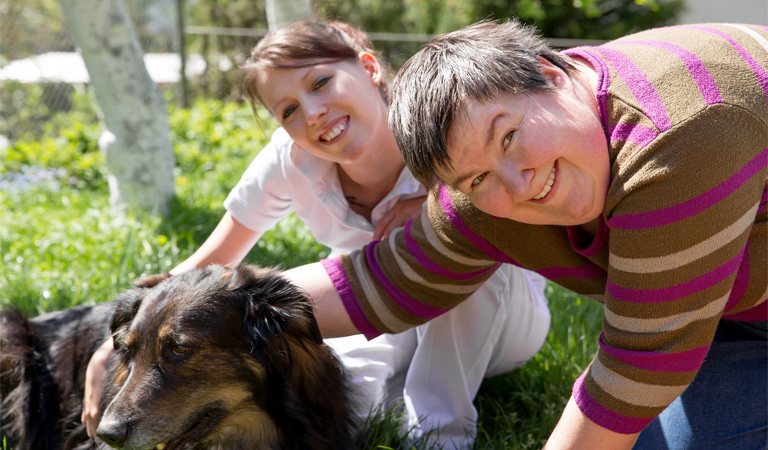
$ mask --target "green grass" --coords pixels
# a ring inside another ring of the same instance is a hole
[[[82,304],[92,304],[109,300],[140,276],[169,270],[192,253],[210,233],[224,212],[222,201],[258,150],[266,143],[275,123],[262,116],[262,128],[254,124],[250,107],[207,102],[185,111],[172,111],[173,140],[177,157],[176,197],[171,206],[171,214],[164,218],[141,214],[118,219],[109,210],[107,189],[97,170],[90,170],[87,182],[67,182],[66,176],[57,190],[47,186],[0,191],[0,305],[14,304],[31,315]],[[485,381],[476,401],[480,414],[476,449],[540,449],[554,426],[570,394],[572,383],[593,357],[602,317],[601,306],[551,284],[547,292],[553,317],[552,328],[542,352],[521,368]],[[305,226],[292,215],[263,237],[245,260],[262,265],[289,268],[327,256],[328,250],[314,241]],[[364,449],[430,449],[428,443],[419,440],[411,445],[398,425],[398,411],[381,411],[368,421]],[[58,163],[78,158],[78,152],[95,148],[89,140],[99,136],[80,123],[72,126],[85,132],[78,133],[70,158],[57,159]],[[10,149],[10,155],[24,164],[46,166],[45,161],[35,161],[37,143],[28,143],[22,150]],[[82,173],[83,164],[73,164],[72,173]],[[5,438],[0,434],[1,449],[6,450]],[[0,174],[10,171],[0,163]],[[89,164],[93,164],[93,155],[86,154]]]

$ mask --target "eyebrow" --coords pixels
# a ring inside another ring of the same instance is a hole
[[[497,124],[499,120],[506,117],[508,115],[505,113],[499,113],[492,119],[490,125],[488,129],[485,146],[486,148],[491,145],[496,134],[496,130]],[[453,187],[457,187],[464,183],[468,179],[474,175],[474,171],[457,177],[453,183]]]
[[[300,82],[304,83],[309,76],[314,70],[317,64],[309,66],[285,67],[276,67],[282,69],[297,69],[305,67],[310,67],[310,69],[302,76]],[[278,112],[279,105],[285,101],[285,96],[276,102],[273,106],[272,111]],[[268,106],[267,109],[271,109]]]

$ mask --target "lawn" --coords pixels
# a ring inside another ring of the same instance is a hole
[[[40,137],[0,151],[0,303],[17,305],[31,315],[81,304],[93,304],[111,299],[139,276],[168,270],[191,254],[210,233],[224,212],[221,202],[260,148],[266,143],[276,124],[264,114],[255,122],[250,107],[209,101],[197,103],[189,110],[171,109],[172,137],[177,158],[176,197],[171,206],[171,214],[164,218],[143,214],[119,218],[110,213],[102,160],[95,145],[100,130],[90,115],[79,112],[56,118]],[[602,319],[601,306],[551,284],[546,288],[554,323],[544,347],[534,359],[515,371],[486,380],[476,401],[480,414],[476,449],[539,449],[553,428],[569,396],[572,383],[591,360],[596,350],[596,340]],[[261,239],[245,260],[262,265],[289,268],[327,255],[329,250],[316,243],[303,224],[291,215]],[[408,448],[396,425],[397,411],[383,411],[369,422],[365,448]],[[413,448],[429,448],[425,443],[416,443]],[[0,431],[0,448],[6,448]]]

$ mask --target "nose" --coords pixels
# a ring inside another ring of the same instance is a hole
[[[311,126],[320,123],[327,110],[326,106],[319,98],[309,97],[304,99],[302,106],[307,124]]]
[[[102,420],[98,427],[97,432],[98,437],[112,447],[118,449],[122,448],[127,439],[128,433],[128,426],[126,422],[116,421]]]
[[[528,169],[522,168],[514,162],[509,161],[502,165],[499,175],[504,187],[511,196],[517,201],[524,201],[530,199],[532,186],[531,185],[535,173],[533,169]]]

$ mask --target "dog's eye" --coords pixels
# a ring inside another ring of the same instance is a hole
[[[191,350],[190,347],[188,347],[181,345],[174,345],[171,350],[173,355],[183,355],[187,353]]]

